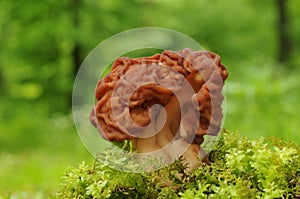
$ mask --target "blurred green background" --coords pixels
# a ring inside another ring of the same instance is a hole
[[[299,126],[300,96],[300,0],[267,0],[263,1],[243,0],[130,0],[126,1],[108,0],[95,1],[91,0],[46,0],[40,1],[30,0],[16,1],[0,0],[0,198],[10,194],[11,198],[44,198],[55,193],[60,177],[69,166],[75,166],[82,161],[90,162],[94,160],[83,146],[74,127],[71,110],[71,99],[73,82],[78,68],[83,60],[92,49],[103,40],[122,31],[138,27],[155,26],[170,28],[188,35],[196,40],[207,49],[221,55],[223,63],[227,66],[230,76],[226,83],[226,115],[224,127],[230,130],[238,130],[243,135],[253,138],[261,136],[276,136],[288,141],[293,140],[300,144]]]

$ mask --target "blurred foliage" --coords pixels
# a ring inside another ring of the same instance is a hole
[[[278,12],[276,1],[230,0],[130,0],[126,1],[108,0],[95,1],[91,0],[46,0],[42,1],[26,0],[14,1],[0,0],[0,149],[1,172],[0,191],[5,193],[25,190],[47,192],[53,191],[55,184],[65,162],[70,164],[90,157],[81,144],[71,120],[71,96],[73,83],[78,65],[97,44],[113,35],[132,28],[148,26],[157,26],[177,30],[192,37],[207,49],[220,54],[229,71],[230,76],[226,83],[226,115],[224,127],[233,130],[239,129],[243,134],[251,137],[266,136],[277,136],[287,140],[294,140],[300,144],[299,128],[300,96],[299,80],[300,76],[300,37],[300,2],[296,0],[286,0],[289,23],[287,28],[292,47],[289,60],[284,63],[278,63]],[[131,56],[138,55],[132,51]],[[150,53],[146,49],[145,54]]]

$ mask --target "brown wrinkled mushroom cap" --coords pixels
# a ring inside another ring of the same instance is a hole
[[[183,114],[182,122],[185,127],[185,135],[196,135],[195,141],[205,134],[210,134],[214,135],[218,133],[220,129],[222,116],[222,111],[221,104],[223,100],[222,89],[224,82],[228,75],[227,71],[224,66],[220,63],[220,58],[217,54],[206,51],[195,51],[187,48],[177,52],[166,50],[161,53],[149,57],[135,58],[129,58],[123,57],[119,58],[114,62],[110,73],[99,81],[96,87],[95,93],[97,102],[92,110],[90,118],[91,123],[97,128],[102,137],[110,141],[120,141],[132,139],[139,136],[130,132],[136,132],[137,126],[146,126],[151,122],[150,115],[155,117],[159,110],[150,112],[150,107],[155,104],[167,105],[174,95],[174,91],[182,89],[182,82],[184,78],[188,80],[195,92],[191,100],[198,104],[195,106],[185,107],[190,114]],[[190,117],[198,116],[200,113],[199,126],[189,125]],[[150,67],[153,65],[160,66],[160,70],[140,70],[143,65]],[[117,119],[113,117],[112,104],[118,113]],[[139,82],[146,81],[157,82],[140,86]],[[123,100],[124,96],[131,100],[128,102]],[[132,94],[128,90],[136,90]],[[131,120],[127,118],[129,113]],[[129,131],[125,132],[124,128]]]

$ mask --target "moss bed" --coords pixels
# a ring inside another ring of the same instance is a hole
[[[122,172],[109,167],[105,162],[96,160],[93,164],[80,164],[78,168],[72,168],[68,170],[62,178],[59,190],[54,198],[146,198],[184,198],[188,199],[201,198],[300,198],[300,148],[294,142],[286,142],[278,138],[274,138],[266,139],[262,137],[258,139],[251,140],[245,137],[240,136],[237,132],[230,132],[223,129],[220,138],[208,156],[211,163],[202,163],[197,169],[192,172],[185,172],[185,165],[183,165],[181,159],[162,169],[145,173],[134,173]],[[112,150],[99,155],[99,158],[115,159],[121,165],[125,165],[134,167],[136,165],[128,165],[128,161],[124,158],[119,157]]]

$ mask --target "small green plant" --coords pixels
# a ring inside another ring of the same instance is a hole
[[[300,197],[300,148],[293,143],[288,143],[277,138],[268,140],[261,138],[254,140],[250,140],[235,133],[224,130],[221,134],[220,138],[217,143],[208,155],[210,163],[203,163],[196,169],[192,172],[186,172],[186,167],[182,163],[181,158],[168,166],[159,170],[146,173],[134,173],[122,172],[111,168],[105,162],[96,160],[93,165],[88,165],[83,162],[78,168],[71,169],[62,177],[62,181],[56,196],[58,198],[170,198],[183,198],[187,199],[202,198],[293,198]],[[113,150],[108,153],[103,153],[102,157],[106,156],[118,157]],[[127,167],[136,167],[136,165],[127,165]]]

